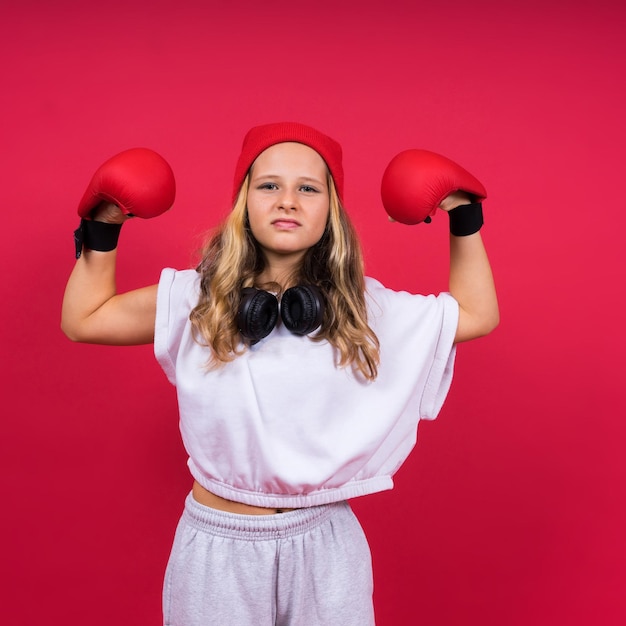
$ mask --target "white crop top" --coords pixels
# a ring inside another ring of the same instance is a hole
[[[458,318],[458,303],[448,294],[423,296],[389,290],[374,279],[366,278],[368,321],[381,342],[378,379],[368,383],[347,368],[336,367],[334,349],[326,341],[318,342],[291,334],[282,324],[236,359],[216,369],[207,369],[209,351],[193,339],[189,316],[199,297],[199,275],[193,270],[164,269],[159,282],[155,336],[155,353],[170,382],[177,387],[181,432],[191,474],[204,488],[222,497],[251,505],[281,508],[305,507],[346,499],[392,488],[392,477],[415,445],[419,419],[435,419],[450,388],[455,354],[454,339]]]

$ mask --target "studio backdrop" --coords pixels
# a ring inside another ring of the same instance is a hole
[[[380,200],[380,178],[391,157],[408,148],[426,148],[453,158],[487,186],[484,236],[497,282],[503,322],[493,335],[458,347],[454,385],[437,421],[420,425],[417,447],[396,476],[396,489],[353,501],[370,541],[374,560],[376,611],[379,625],[477,626],[620,625],[626,622],[626,546],[624,354],[624,144],[625,9],[619,2],[522,3],[398,0],[351,3],[132,0],[103,3],[20,1],[0,7],[2,187],[2,393],[0,451],[3,622],[12,626],[159,625],[161,582],[176,523],[191,482],[179,436],[176,397],[148,346],[121,348],[73,344],[59,331],[63,289],[74,262],[72,233],[78,222],[76,208],[91,175],[102,161],[128,147],[151,147],[166,158],[176,175],[177,197],[172,210],[155,220],[128,222],[120,239],[118,289],[123,290],[156,283],[162,267],[193,268],[206,234],[229,212],[234,165],[246,130],[256,124],[287,120],[305,122],[336,138],[344,147],[346,206],[361,235],[368,273],[393,288],[429,294],[447,290],[448,240],[446,215],[438,214],[430,225],[405,226],[388,222]]]

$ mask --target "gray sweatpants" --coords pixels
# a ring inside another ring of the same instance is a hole
[[[197,503],[190,494],[186,499],[184,512],[178,526],[165,576],[163,604],[165,626],[368,626],[375,624],[372,597],[373,587],[370,550],[361,527],[348,504],[343,502],[272,515],[239,515],[218,511]]]

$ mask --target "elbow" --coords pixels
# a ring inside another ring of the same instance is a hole
[[[78,336],[73,330],[73,329],[62,322],[61,325],[61,330],[67,339],[68,339],[73,342],[79,342],[80,340]]]
[[[488,323],[490,324],[485,323],[479,324],[472,328],[470,332],[463,334],[458,335],[457,342],[463,342],[481,338],[489,335],[498,327],[498,323],[494,322]]]
[[[486,336],[493,332],[498,326],[500,322],[499,310],[496,308],[491,311],[477,315],[471,316],[462,311],[460,316],[455,339],[455,343],[459,343],[475,339]]]
[[[80,326],[76,324],[72,324],[68,319],[62,318],[60,326],[61,330],[66,337],[71,341],[77,343],[86,342],[86,340],[82,332],[81,334]]]
[[[499,309],[496,307],[490,311],[482,316],[479,324],[477,330],[477,337],[486,336],[490,334],[498,327],[500,322],[500,318]]]
[[[500,322],[500,317],[499,310],[495,310],[492,314],[485,319],[484,324],[484,330],[483,337],[489,334],[495,330],[499,326]]]

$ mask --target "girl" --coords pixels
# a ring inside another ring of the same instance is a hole
[[[480,205],[472,203],[471,184],[460,190],[453,183],[434,205],[451,212],[451,258],[449,292],[429,297],[391,291],[364,274],[359,243],[343,206],[342,148],[332,139],[303,124],[279,123],[253,128],[245,137],[235,173],[233,211],[209,241],[197,270],[163,270],[159,284],[118,295],[115,286],[115,250],[120,227],[130,212],[121,193],[100,180],[81,204],[77,262],[68,283],[63,305],[62,328],[75,341],[124,345],[154,342],[156,357],[178,392],[182,434],[193,482],[177,531],[164,582],[164,624],[176,626],[316,625],[359,626],[374,624],[371,561],[366,539],[346,500],[392,487],[392,476],[414,446],[418,419],[435,419],[450,387],[456,344],[488,333],[498,324],[498,309],[491,271],[478,229],[482,223]],[[142,168],[125,162],[120,178],[132,180]],[[455,171],[440,171],[434,175],[448,180]]]

